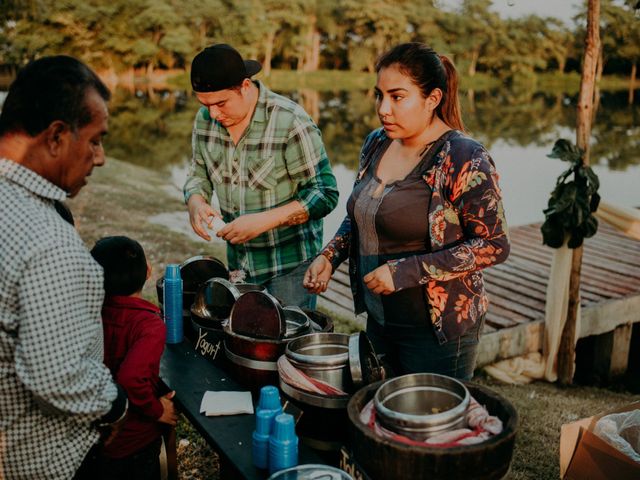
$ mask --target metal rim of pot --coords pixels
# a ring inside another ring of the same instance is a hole
[[[285,306],[283,309],[285,316],[286,327],[285,338],[288,338],[298,336],[302,334],[302,332],[311,330],[311,320],[305,312],[300,308],[296,306]]]
[[[255,370],[268,371],[278,371],[277,362],[264,361],[252,359],[237,355],[229,350],[227,346],[226,342],[224,342],[224,348],[225,354],[230,361],[235,364],[247,368]]]
[[[334,397],[317,395],[312,393],[300,390],[288,384],[279,377],[279,384],[282,391],[290,397],[303,403],[316,407],[332,409],[342,409],[346,408],[351,396]]]
[[[281,339],[259,338],[252,337],[234,332],[231,328],[230,322],[228,321],[222,325],[223,329],[226,334],[239,340],[254,343],[258,342],[261,343],[280,344],[291,341],[285,338]]]
[[[285,480],[292,478],[289,474],[300,473],[310,474],[313,475],[305,478],[321,480],[353,480],[352,476],[340,469],[326,465],[318,464],[302,464],[275,472],[267,480]],[[318,476],[318,474],[323,474],[325,475]]]
[[[220,276],[219,274],[221,271],[226,274],[226,279],[228,279],[228,270],[224,263],[215,257],[208,255],[197,255],[189,258],[180,264],[181,275],[192,265],[197,262],[200,262],[208,264],[214,265],[217,271],[215,276],[221,278],[225,278],[224,276]],[[190,279],[183,279],[183,281],[188,282]],[[212,275],[210,278],[215,277]]]
[[[445,431],[460,425],[470,401],[470,395],[467,388],[460,381],[447,376],[429,373],[418,373],[405,375],[388,380],[379,387],[374,396],[374,406],[380,423],[397,432],[409,435],[426,434]],[[390,409],[384,403],[402,393],[410,393],[421,390],[438,391],[459,398],[459,403],[452,408],[438,413],[413,414],[405,413]]]
[[[336,333],[312,333],[307,335],[303,335],[289,342],[286,347],[285,354],[292,364],[296,366],[301,364],[315,368],[333,368],[346,365],[349,360],[348,344],[349,338],[348,334]],[[336,345],[344,348],[344,352],[328,355],[307,355],[301,352],[301,350],[318,346],[319,345]]]
[[[349,335],[348,349],[349,365],[352,381],[355,388],[361,388],[363,381],[363,376],[362,367],[360,362],[359,333]]]

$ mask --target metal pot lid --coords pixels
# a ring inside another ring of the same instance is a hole
[[[311,320],[303,310],[296,306],[287,306],[283,308],[286,322],[286,328],[285,337],[289,338],[291,337],[298,336],[304,333],[308,333],[311,325]]]
[[[281,339],[285,336],[286,330],[286,321],[282,306],[276,298],[268,293],[261,291],[251,291],[243,294],[237,299],[231,311],[229,323],[229,327],[232,332],[242,335],[255,338]]]
[[[364,331],[350,335],[349,340],[349,365],[352,381],[355,387],[358,388],[380,380],[384,379],[385,373],[376,355],[372,345],[368,337]]]
[[[207,280],[200,286],[190,309],[191,313],[200,318],[221,321],[229,318],[232,308],[236,301],[241,295],[239,290],[234,284],[223,278],[212,278]]]
[[[183,290],[188,291],[195,292],[199,286],[209,279],[215,277],[229,280],[229,273],[225,265],[215,257],[203,255],[199,255],[189,258],[180,265],[180,270],[183,283]]]

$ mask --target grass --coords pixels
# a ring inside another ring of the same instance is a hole
[[[144,296],[155,302],[156,297],[153,285],[167,263],[177,263],[202,252],[202,243],[194,242],[187,237],[148,222],[150,216],[163,212],[182,211],[187,214],[178,192],[167,189],[169,173],[135,166],[109,158],[106,167],[95,170],[88,186],[69,204],[76,218],[78,230],[89,249],[98,238],[108,235],[127,235],[141,242],[154,269],[154,278],[145,285]],[[562,424],[614,408],[639,398],[627,392],[591,387],[561,388],[553,384],[537,383],[525,386],[512,386],[500,384],[479,375],[475,381],[487,386],[511,401],[519,412],[520,420],[510,478],[518,480],[529,479],[554,479],[559,477],[558,459],[560,428]],[[190,480],[218,478],[217,456],[182,416],[178,425],[178,459],[181,478]],[[355,322],[334,317],[337,331],[350,332],[360,329]],[[212,245],[209,253],[224,259],[221,245]]]

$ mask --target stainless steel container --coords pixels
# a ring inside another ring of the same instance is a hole
[[[249,291],[239,296],[232,308],[229,321],[223,324],[224,336],[224,350],[236,379],[245,385],[255,389],[268,384],[278,383],[277,359],[285,352],[286,343],[300,336],[312,332],[314,328],[330,331],[334,328],[331,320],[314,312],[305,312],[295,307],[282,307],[277,299],[266,292],[260,291]]]
[[[389,380],[382,384],[375,394],[374,399],[374,404],[379,422],[388,429],[416,440],[422,440],[443,432],[463,427],[465,422],[465,414],[471,398],[466,387],[459,381],[450,377],[436,374],[421,373],[406,375]]]
[[[349,335],[337,333],[314,333],[302,336],[289,342],[284,353],[292,365],[311,377],[325,382],[341,390],[348,392],[352,390],[352,383],[349,368]]]
[[[304,464],[282,470],[277,472],[270,476],[268,480],[354,480],[351,476],[345,472],[334,467],[318,464]]]

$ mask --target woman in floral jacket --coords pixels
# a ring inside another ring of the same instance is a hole
[[[347,207],[347,215],[337,233],[308,269],[304,281],[307,288],[316,294],[325,291],[331,275],[342,261],[348,259],[356,313],[367,312],[367,332],[377,352],[385,354],[395,373],[432,372],[468,379],[473,375],[478,341],[488,304],[481,269],[505,261],[509,252],[509,244],[495,165],[483,145],[465,135],[459,107],[457,74],[451,61],[419,42],[397,45],[377,61],[376,107],[383,127],[370,133],[362,147],[359,171]]]

